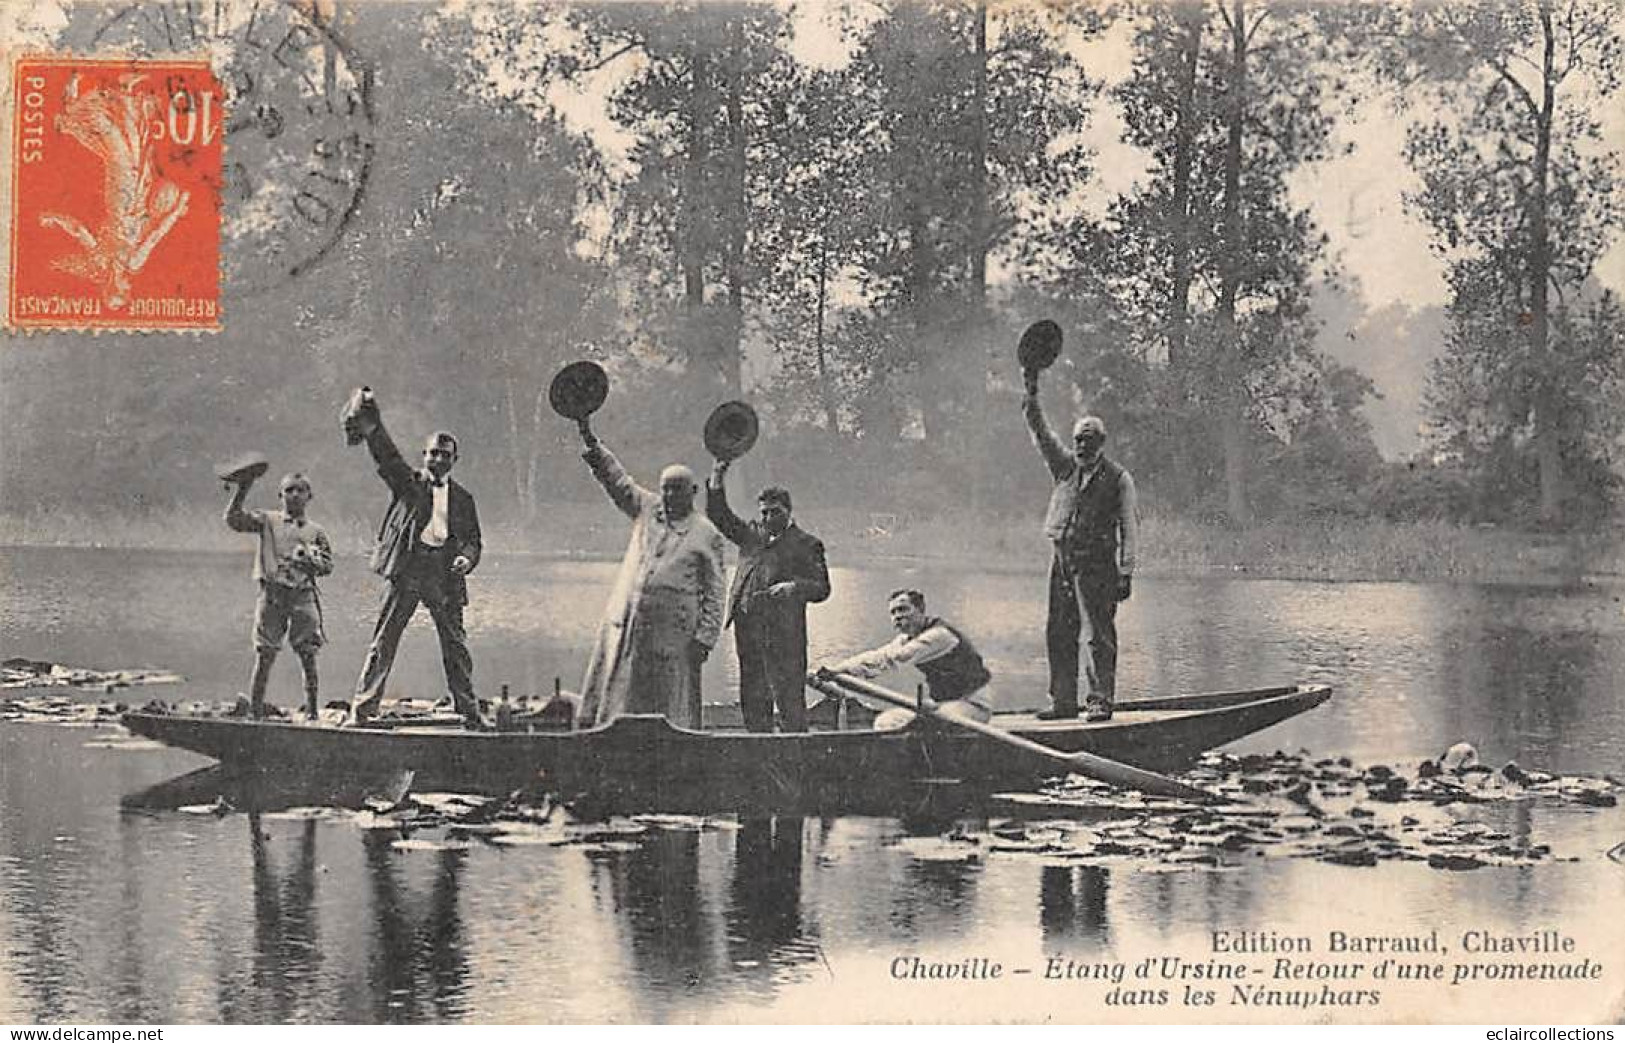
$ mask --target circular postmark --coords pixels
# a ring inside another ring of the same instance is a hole
[[[316,266],[340,242],[362,203],[375,145],[371,70],[331,26],[331,5],[318,0],[212,0],[208,4],[143,0],[111,9],[97,8],[95,21],[70,25],[62,43],[77,53],[144,55],[207,54],[225,92],[225,166],[221,243],[224,284],[229,295],[243,297],[292,280]]]

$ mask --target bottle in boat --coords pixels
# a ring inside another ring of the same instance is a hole
[[[509,687],[506,683],[501,685],[499,698],[494,709],[494,723],[496,730],[502,731],[512,730],[514,725],[514,708],[509,696]]]

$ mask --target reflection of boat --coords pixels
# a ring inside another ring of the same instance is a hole
[[[171,810],[179,808],[213,806],[217,813],[277,811],[297,807],[363,808],[369,801],[381,801],[386,805],[398,802],[410,789],[416,777],[410,772],[367,773],[263,772],[241,767],[213,764],[129,793],[120,800],[126,810]]]
[[[238,767],[268,772],[351,775],[414,771],[418,788],[458,788],[500,791],[537,783],[568,791],[593,793],[682,791],[755,797],[888,787],[919,780],[953,779],[975,784],[1012,784],[1054,774],[1054,764],[970,732],[948,732],[919,722],[901,731],[818,731],[801,734],[754,734],[733,730],[691,731],[652,716],[628,716],[586,731],[471,732],[448,727],[340,728],[215,717],[130,713],[123,720],[131,732]],[[1030,713],[999,714],[994,722],[1009,731],[1065,752],[1083,751],[1146,767],[1171,768],[1190,763],[1200,753],[1261,730],[1320,704],[1331,695],[1326,686],[1299,686],[1124,701],[1109,722],[1039,721]]]

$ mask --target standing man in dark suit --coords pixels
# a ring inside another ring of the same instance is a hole
[[[745,725],[752,732],[773,732],[776,706],[780,731],[805,732],[808,726],[804,689],[807,666],[806,604],[826,601],[831,590],[822,542],[793,523],[791,497],[784,488],[768,487],[758,495],[760,520],[746,523],[729,508],[724,487],[728,461],[718,460],[708,483],[707,514],[714,525],[740,549],[725,625],[733,625],[740,670],[740,699]]]
[[[432,433],[425,443],[421,470],[407,464],[383,425],[375,402],[369,397],[345,421],[347,434],[364,439],[380,474],[393,496],[380,527],[370,564],[389,584],[351,705],[353,721],[360,724],[377,713],[402,635],[420,603],[428,608],[438,634],[447,684],[457,710],[470,728],[483,726],[472,682],[473,665],[462,615],[468,600],[466,577],[478,565],[483,547],[474,497],[448,476],[458,457],[458,440],[445,430]]]
[[[1076,718],[1079,712],[1077,694],[1081,636],[1086,635],[1090,655],[1086,667],[1088,690],[1084,712],[1086,722],[1109,721],[1114,711],[1119,643],[1115,621],[1118,604],[1130,598],[1138,543],[1137,492],[1130,472],[1103,454],[1107,431],[1103,419],[1089,414],[1075,421],[1070,451],[1048,425],[1039,402],[1038,369],[1025,369],[1022,408],[1032,436],[1050,472],[1054,484],[1043,531],[1053,544],[1046,639],[1050,672],[1050,708],[1036,714],[1041,719]]]

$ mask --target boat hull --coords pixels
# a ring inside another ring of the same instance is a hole
[[[343,728],[214,717],[129,713],[123,721],[133,733],[206,756],[236,771],[314,775],[387,775],[412,771],[416,787],[503,792],[530,785],[577,793],[696,791],[723,797],[828,792],[860,792],[927,780],[948,780],[982,786],[1029,782],[1054,773],[1054,764],[983,737],[921,723],[895,732],[837,731],[767,735],[725,730],[696,731],[679,728],[658,716],[626,716],[594,729],[570,732],[471,732],[447,727]],[[1152,769],[1178,769],[1200,754],[1312,709],[1331,695],[1325,686],[1297,686],[1125,702],[1109,722],[1041,721],[1029,714],[999,714],[994,722],[1009,731],[1065,752],[1082,751]]]

